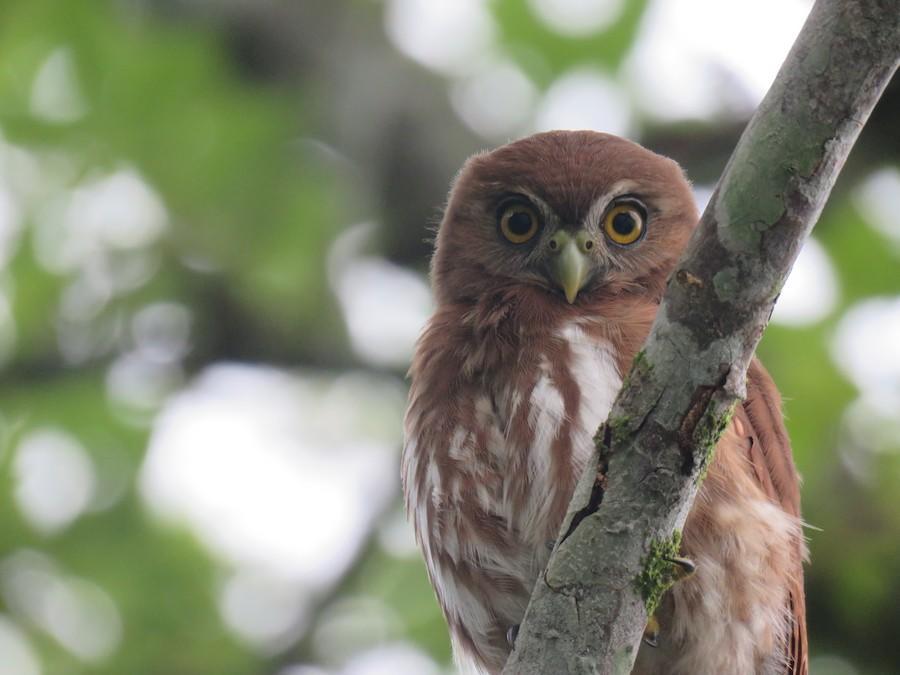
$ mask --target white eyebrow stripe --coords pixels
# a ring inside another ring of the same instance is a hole
[[[522,187],[514,187],[513,192],[528,198],[540,210],[545,222],[555,222],[559,218],[549,204],[529,189]]]
[[[587,214],[584,219],[582,226],[599,223],[602,216],[611,201],[615,198],[622,195],[634,192],[638,186],[636,182],[630,179],[623,179],[613,184],[610,189],[596,198],[589,209]]]
[[[513,191],[518,194],[522,195],[528,198],[537,205],[545,209],[549,209],[549,205],[542,199],[537,195],[530,190],[526,188],[522,187],[516,187]]]

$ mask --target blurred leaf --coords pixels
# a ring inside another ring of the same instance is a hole
[[[558,77],[572,68],[593,66],[614,73],[630,49],[647,4],[647,0],[636,0],[621,3],[621,13],[613,23],[601,31],[584,37],[577,37],[561,35],[545,24],[534,14],[526,0],[495,0],[491,5],[499,27],[500,36],[499,41],[532,79],[542,88],[546,88]]]

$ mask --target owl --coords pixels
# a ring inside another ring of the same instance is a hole
[[[431,272],[436,308],[419,340],[413,360],[401,471],[406,507],[449,630],[456,660],[462,672],[499,674],[509,654],[535,582],[545,566],[579,476],[594,447],[592,437],[608,413],[634,357],[649,332],[669,275],[699,218],[690,186],[678,164],[627,140],[603,133],[555,131],[532,136],[468,159],[455,181],[437,234]],[[658,637],[647,637],[639,652],[633,673],[679,675],[807,673],[807,657],[802,563],[807,553],[801,529],[798,481],[774,383],[757,359],[748,370],[747,395],[722,438],[683,530],[682,555],[693,562],[694,573],[675,584],[657,610]]]

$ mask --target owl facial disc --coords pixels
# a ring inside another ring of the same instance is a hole
[[[589,253],[594,243],[587,232],[581,231],[574,235],[562,230],[552,236],[549,243],[550,255],[550,273],[554,281],[563,291],[567,300],[570,304],[574,302],[578,293],[585,285],[590,275],[590,270],[592,262]]]

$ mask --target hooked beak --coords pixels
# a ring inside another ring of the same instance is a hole
[[[587,253],[594,244],[587,232],[583,231],[574,236],[562,230],[553,235],[549,243],[551,252],[550,271],[554,280],[563,291],[568,302],[572,304],[590,276],[591,259]]]

